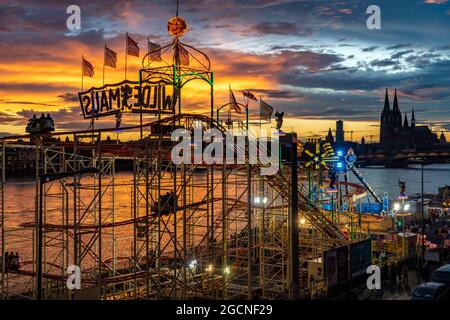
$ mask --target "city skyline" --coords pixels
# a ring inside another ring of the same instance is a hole
[[[187,21],[190,29],[182,40],[209,54],[216,77],[216,107],[226,102],[230,83],[237,96],[240,90],[249,90],[266,99],[277,109],[286,113],[284,127],[298,131],[300,136],[324,136],[337,119],[345,120],[345,131],[354,131],[353,140],[372,136],[374,141],[378,140],[380,113],[383,107],[385,87],[398,90],[401,111],[410,113],[414,107],[418,124],[429,123],[437,132],[450,130],[448,115],[450,100],[449,70],[450,66],[449,54],[450,44],[442,31],[450,27],[450,3],[444,0],[384,1],[378,4],[381,10],[381,30],[369,30],[366,25],[368,1],[305,1],[261,0],[249,4],[245,1],[235,0],[225,3],[217,1],[204,0],[200,1],[180,1],[180,13]],[[159,1],[110,1],[108,5],[79,1],[82,23],[80,32],[70,33],[66,27],[66,7],[71,4],[44,0],[37,5],[30,1],[7,1],[0,4],[0,15],[2,19],[0,52],[4,58],[0,63],[2,78],[0,82],[0,119],[2,135],[23,133],[27,120],[33,113],[50,112],[54,118],[58,130],[85,129],[89,123],[81,117],[76,94],[80,89],[81,75],[80,60],[82,53],[95,66],[94,78],[85,78],[84,88],[102,84],[103,49],[105,44],[118,53],[118,69],[106,68],[105,83],[114,83],[124,79],[124,52],[126,31],[140,43],[141,58],[128,57],[128,78],[137,80],[137,73],[146,45],[146,38],[163,45],[171,41],[166,29],[167,20],[175,14],[175,2]],[[208,87],[194,87],[195,95],[188,92],[184,94],[186,111],[207,112]],[[127,116],[123,124],[131,124],[138,120]],[[109,119],[99,125],[113,126],[114,119]],[[251,107],[253,115],[257,116],[257,105]]]

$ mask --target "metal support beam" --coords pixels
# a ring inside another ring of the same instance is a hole
[[[290,278],[290,299],[299,299],[299,290],[300,286],[299,275],[299,230],[298,207],[298,173],[297,150],[297,145],[296,138],[293,134],[291,144],[291,199],[289,217],[289,231],[290,235],[289,238],[290,263],[291,267]]]

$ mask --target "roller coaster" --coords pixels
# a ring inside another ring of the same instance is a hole
[[[245,164],[198,165],[174,165],[170,160],[171,137],[150,134],[154,126],[176,124],[190,130],[196,121],[201,121],[207,131],[210,126],[226,130],[212,119],[201,115],[182,114],[144,124],[145,139],[136,143],[114,145],[102,143],[101,135],[115,129],[102,129],[72,132],[74,142],[50,142],[42,137],[35,138],[35,147],[38,161],[37,174],[66,172],[93,166],[99,169],[99,173],[62,178],[43,185],[36,195],[42,193],[42,202],[35,207],[43,206],[43,268],[44,290],[46,298],[81,298],[94,294],[97,298],[110,299],[133,298],[239,298],[256,295],[266,298],[289,297],[289,215],[291,198],[290,171],[287,165],[276,176],[259,176],[258,165],[248,165],[248,151]],[[331,210],[324,207],[331,202],[325,193],[311,199],[307,186],[323,187],[314,183],[315,170],[300,169],[298,173],[298,194],[300,272],[307,279],[307,261],[319,258],[325,249],[366,238],[369,233],[383,230],[382,218],[341,211],[336,206]],[[22,236],[22,267],[17,273],[2,273],[4,296],[36,297],[36,235],[38,231],[37,214],[28,216],[31,221],[21,223],[14,229],[8,229],[9,215],[2,209],[2,248],[8,248],[11,239]],[[133,160],[133,177],[125,184],[131,187],[130,217],[126,218],[116,212],[118,194],[123,183],[116,183],[114,164],[116,158]],[[66,288],[67,267],[72,264],[81,266],[83,290],[71,294]],[[363,186],[343,181],[338,187],[350,188],[345,199],[352,199],[366,192]],[[160,200],[164,191],[174,191],[176,195],[169,211],[163,212]],[[22,292],[12,293],[5,289],[18,282],[23,283]],[[11,196],[4,193],[6,181],[3,176],[2,204]],[[254,197],[264,198],[264,206],[255,204]],[[47,134],[45,138],[70,134],[62,132]],[[8,146],[9,138],[2,138],[2,151]],[[25,244],[33,249],[28,256]],[[121,130],[131,130],[137,127],[125,127]],[[19,136],[24,140],[31,136]]]
[[[306,297],[310,275],[309,262],[322,260],[325,251],[367,239],[373,234],[388,232],[387,220],[381,216],[364,215],[355,211],[356,202],[368,193],[375,194],[351,163],[348,168],[358,176],[363,185],[326,177],[331,168],[319,166],[305,166],[306,161],[302,160],[307,144],[297,139],[295,133],[286,134],[282,147],[280,169],[275,175],[260,175],[260,168],[268,164],[250,162],[249,146],[251,137],[248,125],[238,121],[238,131],[247,141],[242,151],[235,146],[234,152],[244,154],[244,164],[173,163],[170,152],[176,143],[169,134],[178,127],[190,132],[200,124],[204,133],[214,128],[225,134],[230,129],[214,118],[214,78],[207,55],[175,39],[171,44],[158,50],[165,52],[170,48],[175,53],[167,64],[164,59],[152,62],[153,51],[144,57],[139,79],[155,83],[159,81],[172,85],[179,96],[172,114],[157,109],[153,121],[144,124],[141,112],[139,125],[120,128],[121,132],[140,132],[140,140],[115,144],[105,143],[104,137],[115,132],[116,128],[102,129],[94,128],[94,116],[89,130],[37,133],[0,138],[1,184],[1,256],[13,248],[20,253],[22,263],[19,270],[7,272],[3,263],[1,277],[1,298],[17,299],[235,299],[250,298],[281,299]],[[18,198],[8,190],[5,168],[7,148],[17,146],[17,138],[23,140],[28,148],[34,148],[36,161],[35,193],[26,199]],[[181,90],[186,83],[199,79],[210,86],[211,116],[181,112]],[[34,201],[34,211],[16,215],[6,208],[5,204],[12,201]],[[79,266],[81,274],[81,290],[71,290],[67,288],[68,266]],[[183,46],[197,66],[184,66],[180,64],[179,46]],[[133,170],[127,174],[115,172],[118,159],[132,162]],[[82,174],[83,168],[96,168],[91,173]],[[69,137],[68,141],[56,141],[57,137]]]

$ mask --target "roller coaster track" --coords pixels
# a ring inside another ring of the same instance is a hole
[[[141,217],[119,221],[113,223],[109,222],[102,223],[101,227],[102,229],[107,228],[119,227],[122,226],[129,225],[141,222],[145,222],[146,216],[141,216]],[[188,209],[196,208],[202,205],[213,202],[220,202],[224,200],[221,198],[215,198],[209,201],[205,200],[192,203],[185,206],[177,206],[177,213],[182,211]],[[43,226],[45,232],[75,229],[74,225],[65,225],[48,223],[44,223]],[[94,230],[100,228],[99,224],[83,224],[75,226],[79,230]],[[27,228],[35,228],[35,222],[20,223],[20,227]],[[241,201],[236,201],[236,199],[226,198],[227,201],[231,201],[238,202],[242,205],[246,205],[246,203]],[[151,219],[158,217],[158,215],[154,212],[148,217]],[[174,214],[171,212],[167,214]]]
[[[298,208],[307,221],[316,228],[326,237],[333,242],[338,242],[346,239],[345,235],[339,230],[335,224],[331,222],[315,204],[311,202],[303,192],[299,190],[298,194],[299,198]],[[265,178],[271,187],[278,191],[283,198],[289,200],[290,198],[289,183],[285,176],[280,174],[277,174],[272,176],[266,176]]]
[[[343,240],[347,240],[345,236],[333,222],[329,220],[317,206],[312,202],[308,198],[301,190],[303,188],[299,188],[298,194],[299,198],[298,208],[307,221],[312,225],[329,240],[333,243],[337,243]],[[276,174],[263,176],[264,178],[273,189],[277,190],[282,197],[286,200],[289,201],[291,197],[290,192],[290,183],[284,174],[280,170]],[[266,150],[262,150],[264,154],[268,154]],[[246,164],[249,161],[246,154]],[[248,134],[250,138],[251,133]],[[260,144],[258,144],[259,149]]]

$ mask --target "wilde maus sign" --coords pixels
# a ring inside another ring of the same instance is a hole
[[[177,95],[174,91],[173,87],[162,81],[157,83],[144,82],[141,86],[138,81],[132,81],[126,80],[116,84],[107,84],[101,87],[95,88],[95,87],[83,92],[79,92],[78,95],[84,118],[101,117],[116,114],[119,112],[148,113],[172,113],[177,103]]]

